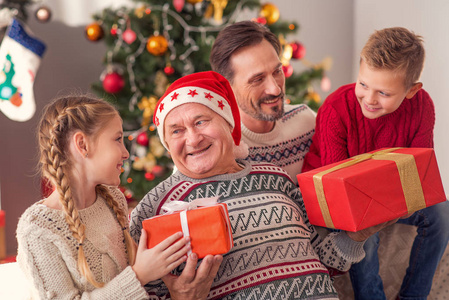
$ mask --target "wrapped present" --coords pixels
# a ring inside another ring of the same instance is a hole
[[[445,195],[434,152],[432,148],[386,148],[360,155],[304,173],[297,175],[298,183],[300,187],[309,219],[311,224],[325,227],[345,230],[353,232],[389,221],[432,205],[446,201]]]
[[[0,209],[0,260],[5,258],[6,256],[6,249],[5,230],[5,211]]]
[[[227,253],[232,248],[233,242],[232,234],[227,207],[226,203],[217,203],[218,198],[208,198],[198,199],[191,202],[177,201],[173,201],[163,206],[163,210],[168,210],[167,214],[160,215],[147,219],[143,221],[143,228],[148,234],[147,244],[148,248],[152,248],[168,237],[179,231],[183,232],[184,236],[190,236],[191,251],[197,254],[200,259],[210,254],[214,255]]]

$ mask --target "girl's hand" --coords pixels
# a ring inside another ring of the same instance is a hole
[[[132,267],[139,281],[141,282],[142,286],[151,281],[159,279],[166,275],[171,271],[187,260],[187,253],[190,249],[188,243],[189,239],[188,237],[182,238],[183,236],[182,232],[178,232],[164,240],[154,247],[150,249],[147,248],[147,234],[145,230],[142,230],[140,239],[137,251],[135,264]]]

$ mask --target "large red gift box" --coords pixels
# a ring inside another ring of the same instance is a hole
[[[226,203],[220,203],[212,206],[202,207],[181,212],[176,212],[169,214],[160,215],[144,220],[142,224],[144,229],[148,234],[148,248],[152,248],[168,237],[180,231],[190,236],[191,246],[191,251],[197,254],[200,259],[210,254],[214,255],[227,253],[232,248],[233,244],[232,234],[227,207]]]
[[[433,149],[427,148],[385,148],[363,154],[307,172],[302,173],[297,175],[298,183],[302,194],[309,219],[311,224],[331,228],[340,229],[353,232],[389,221],[424,208],[446,201],[446,198]]]

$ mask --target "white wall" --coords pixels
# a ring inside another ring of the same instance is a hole
[[[295,36],[289,36],[288,41],[292,41],[296,40],[302,43],[306,48],[306,54],[305,58],[312,63],[319,63],[327,56],[331,57],[333,62],[332,67],[326,74],[331,81],[332,86],[330,92],[323,92],[317,85],[316,90],[321,96],[323,101],[327,95],[335,89],[352,81],[353,43],[354,31],[353,12],[354,0],[321,0],[317,1],[297,0],[276,0],[272,1],[262,1],[260,3],[271,2],[277,5],[280,11],[282,20],[294,20],[299,24],[299,29]],[[298,71],[304,69],[303,64],[299,61],[290,60],[293,66]]]
[[[426,53],[426,60],[421,79],[423,86],[429,93],[434,101],[436,110],[435,141],[435,150],[446,193],[449,193],[449,141],[448,137],[449,123],[449,102],[447,98],[449,94],[449,51],[449,20],[447,16],[449,12],[449,2],[445,0],[424,1],[420,0],[378,0],[374,1],[355,1],[354,20],[355,37],[354,42],[354,53],[359,53],[370,34],[375,30],[387,27],[400,26],[410,29],[424,38]],[[358,57],[353,56],[354,79],[358,71]]]

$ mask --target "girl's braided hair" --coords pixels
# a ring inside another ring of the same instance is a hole
[[[40,152],[39,162],[41,167],[42,175],[50,180],[55,186],[60,196],[60,201],[66,216],[66,220],[74,238],[78,241],[78,267],[81,274],[92,284],[98,288],[105,284],[96,281],[88,265],[83,248],[85,236],[85,225],[81,223],[78,211],[74,204],[69,177],[72,165],[70,153],[68,147],[70,138],[75,131],[80,131],[90,138],[95,139],[101,131],[113,117],[118,116],[118,111],[106,101],[86,96],[65,96],[54,100],[45,107],[38,128],[38,141]],[[105,186],[99,184],[96,188],[97,195],[101,195],[109,206],[115,213],[124,234],[129,263],[134,264],[136,252],[135,244],[129,233],[127,226],[127,216],[109,192]]]

